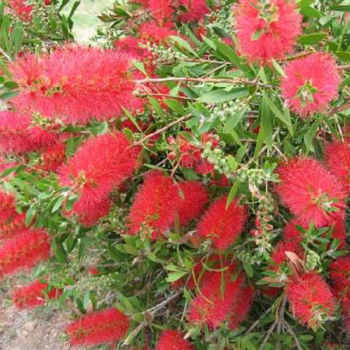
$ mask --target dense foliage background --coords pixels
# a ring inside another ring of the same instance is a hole
[[[98,15],[102,25],[91,40],[92,48],[74,43],[74,15],[81,1],[5,0],[0,3],[0,94],[2,110],[0,114],[1,188],[0,197],[0,277],[10,289],[7,296],[19,308],[54,306],[67,312],[65,336],[73,345],[103,349],[184,349],[213,350],[236,349],[349,349],[350,266],[347,228],[350,158],[349,132],[350,5],[347,1],[313,0],[241,0],[115,1],[112,7]]]

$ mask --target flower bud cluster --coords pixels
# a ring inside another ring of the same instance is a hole
[[[306,256],[306,269],[309,271],[314,270],[319,266],[321,262],[321,258],[320,257],[316,252],[312,250],[308,250]]]
[[[213,145],[211,141],[209,141],[204,145],[204,149],[201,155],[202,158],[207,160],[210,164],[214,165],[214,168],[219,174],[224,175],[229,179],[234,177],[232,176],[234,176],[231,169],[229,165],[228,158],[222,148],[225,146],[225,142],[220,142],[220,148],[218,147],[213,148]]]
[[[212,109],[211,114],[209,120],[213,121],[219,118],[220,122],[225,123],[229,117],[236,115],[241,112],[244,107],[246,106],[246,102],[242,102],[238,103],[238,101],[230,101],[216,106]]]
[[[180,60],[186,58],[186,56],[180,52],[170,47],[167,48],[162,45],[159,45],[147,43],[146,47],[152,54],[152,55],[158,63],[161,62],[173,61]]]

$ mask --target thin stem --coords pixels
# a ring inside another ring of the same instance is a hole
[[[12,62],[13,61],[11,57],[0,47],[0,54],[6,58],[9,62]]]
[[[254,81],[242,78],[203,78],[183,77],[169,77],[165,78],[147,78],[139,80],[134,80],[135,83],[140,84],[154,83],[173,82],[187,82],[210,83],[222,83],[241,84],[257,86],[268,87],[272,87],[274,86],[261,83],[257,81]]]
[[[245,334],[247,335],[248,334],[252,332],[265,316],[272,310],[272,305],[271,307],[267,309],[253,325],[249,328]]]
[[[298,350],[303,350],[297,337],[295,333],[292,328],[287,321],[284,321],[284,324],[287,330],[292,336],[294,339],[296,346]]]
[[[153,133],[149,134],[138,141],[133,145],[137,146],[135,145],[140,145],[142,144],[149,139],[157,135],[162,133],[168,129],[186,120],[192,116],[189,114],[188,114],[168,124],[162,128]]]

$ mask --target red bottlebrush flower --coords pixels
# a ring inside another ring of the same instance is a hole
[[[140,46],[140,39],[137,38],[132,36],[128,36],[128,37],[117,39],[114,43],[115,48],[120,51],[124,52],[136,59],[140,59],[144,57],[145,53],[148,51],[141,47]]]
[[[122,133],[111,134],[107,133],[90,139],[76,151],[73,157],[68,162],[59,169],[59,173],[61,184],[65,186],[71,186],[79,196],[78,201],[74,203],[72,214],[77,214],[83,218],[91,215],[96,217],[96,211],[106,213],[106,205],[101,204],[108,201],[108,196],[111,191],[121,185],[127,178],[131,176],[136,169],[138,164],[138,156],[141,150],[137,147],[133,147]]]
[[[243,229],[247,218],[246,208],[244,206],[240,206],[237,201],[234,200],[226,210],[227,199],[227,195],[214,202],[202,217],[197,227],[197,235],[204,239],[211,239],[215,248],[221,250],[227,249],[231,245],[233,244]]]
[[[108,215],[110,211],[112,204],[108,197],[98,202],[94,203],[87,201],[83,200],[79,200],[75,203],[73,207],[73,211],[66,214],[71,215],[77,215],[79,223],[83,226],[87,227],[91,227],[97,224],[100,219]]]
[[[57,134],[44,130],[36,126],[31,126],[31,118],[26,115],[21,115],[14,112],[4,111],[0,113],[0,151],[19,154],[34,151],[40,150],[41,148],[50,146],[57,142],[58,138]]]
[[[293,220],[289,222],[286,226],[284,230],[284,239],[288,241],[301,243],[303,239],[303,233],[296,227],[298,226],[307,231],[308,229],[307,225],[303,224],[297,219],[293,219]],[[331,234],[332,239],[336,239],[339,240],[339,246],[342,250],[346,245],[346,232],[344,218],[339,217],[336,221],[329,224],[329,228],[332,229],[332,236]]]
[[[333,296],[329,287],[322,277],[322,276],[312,271],[301,276],[296,276],[291,279],[287,285],[286,290],[286,294],[293,313],[303,324],[307,324],[310,328],[317,329],[318,324],[330,318],[334,314],[336,305]]]
[[[279,167],[277,171],[280,177],[281,183],[276,186],[276,190],[285,205],[299,218],[301,223],[307,225],[312,222],[318,227],[322,227],[329,226],[340,218],[344,217],[345,200],[346,196],[341,184],[330,172],[323,168],[317,160],[305,158],[296,158],[289,161]]]
[[[251,286],[247,286],[242,288],[237,298],[237,300],[234,306],[231,311],[231,314],[229,320],[229,328],[233,330],[239,327],[242,322],[245,321],[248,315],[253,301],[254,295],[254,291],[252,287]]]
[[[45,299],[46,295],[49,299],[57,298],[61,293],[61,291],[55,288],[48,290],[48,284],[40,281],[34,281],[34,282],[26,286],[18,288],[14,291],[12,299],[15,306],[20,309],[28,309],[36,307],[45,304]]]
[[[343,256],[345,257],[340,257],[333,261],[330,267],[330,278],[332,282],[332,290],[334,294],[337,298],[342,300],[345,299],[350,299],[350,256]]]
[[[264,63],[274,59],[283,59],[286,53],[291,52],[296,42],[296,38],[301,32],[301,16],[298,14],[296,5],[294,0],[287,1],[283,0],[272,0],[267,3],[257,0],[240,0],[235,10],[236,22],[235,27],[241,53],[247,56],[250,62],[255,62]]]
[[[46,55],[38,56],[34,54],[29,54],[18,59],[10,65],[9,69],[20,88],[20,94],[11,101],[18,110],[25,111],[29,109],[39,112],[45,116],[52,118],[59,118],[68,123],[74,123],[85,124],[94,118],[100,120],[107,120],[114,117],[118,117],[122,111],[122,107],[133,109],[134,103],[133,93],[134,85],[128,74],[130,66],[130,56],[115,50],[104,50],[94,47],[66,46]]]
[[[140,38],[142,42],[147,43],[159,45],[160,44],[166,44],[166,39],[170,36],[179,34],[173,29],[172,25],[166,25],[162,27],[160,27],[157,23],[153,22],[146,22],[141,25],[139,29],[139,38]]]
[[[0,190],[0,225],[1,225],[5,224],[8,220],[16,216],[15,199],[13,195],[11,194]],[[0,228],[0,233],[1,231],[1,226]]]
[[[179,332],[175,330],[166,330],[161,333],[156,349],[157,350],[194,350],[194,348],[190,343],[190,342],[184,339],[183,335]]]
[[[179,184],[180,191],[180,196],[181,198],[177,213],[178,215],[180,225],[187,225],[191,221],[199,217],[208,201],[208,194],[203,185],[199,182],[187,181]]]
[[[20,270],[31,268],[35,266],[38,262],[49,259],[50,253],[50,238],[44,230],[40,229],[30,230],[4,243],[0,249],[0,276],[11,273],[14,273]]]
[[[205,175],[213,174],[215,170],[214,167],[214,165],[206,161],[201,161],[195,168],[195,170],[198,174]]]
[[[151,235],[153,239],[162,234],[173,224],[177,208],[179,207],[180,199],[178,188],[173,183],[172,178],[164,176],[161,172],[156,171],[147,175],[143,184],[137,193],[129,215],[129,233],[133,235],[141,231]]]
[[[153,17],[160,26],[162,26],[166,23],[171,21],[175,9],[172,6],[172,0],[148,0],[148,6],[150,10]]]
[[[241,274],[233,281],[233,274],[232,269],[229,269],[224,272],[215,272],[209,273],[204,276],[201,288],[201,293],[197,295],[190,305],[188,315],[188,320],[193,323],[202,325],[206,324],[209,328],[214,329],[218,327],[221,323],[227,319],[231,311],[238,299],[239,294],[246,278]]]
[[[66,327],[66,331],[70,339],[70,343],[73,345],[92,346],[99,345],[105,343],[112,343],[117,342],[125,336],[130,326],[130,321],[128,317],[115,308],[108,309],[91,313],[71,323]]]
[[[8,5],[20,19],[26,22],[27,22],[31,21],[32,17],[33,6],[31,5],[27,5],[27,1],[25,0],[7,0]]]
[[[346,142],[334,142],[326,146],[324,150],[325,158],[326,165],[331,172],[341,181],[346,189],[350,193],[350,143]]]
[[[282,264],[288,261],[288,256],[287,258],[286,252],[292,252],[296,254],[297,254],[301,259],[303,255],[303,251],[300,245],[300,241],[296,240],[294,241],[280,241],[276,246],[273,251],[271,255],[271,259],[272,263],[271,269],[275,271],[278,271]]]
[[[40,166],[41,169],[45,171],[56,171],[63,163],[65,159],[66,155],[66,147],[63,143],[59,143],[42,152],[41,155],[42,164]]]
[[[285,241],[298,242],[298,245],[303,240],[302,233],[298,228],[298,226],[303,229],[307,231],[307,225],[303,224],[298,219],[294,219],[287,223],[287,224],[284,229],[283,233],[283,237]]]
[[[206,0],[179,0],[179,5],[182,6],[186,8],[186,12],[182,14],[179,15],[179,20],[182,22],[198,22],[202,20],[203,20],[204,16],[211,12],[210,11],[206,3]]]
[[[170,146],[171,152],[169,155],[174,157],[174,159],[177,155],[180,159],[180,166],[187,168],[194,168],[198,164],[202,162],[200,145],[193,144],[180,134],[175,140],[172,136],[167,140]]]
[[[22,234],[27,231],[27,228],[25,224],[25,214],[17,214],[17,215],[7,222],[0,225],[0,239],[4,240],[5,239],[11,239]]]
[[[330,55],[322,53],[316,53],[306,57],[289,62],[286,66],[285,70],[286,76],[282,82],[282,95],[292,111],[302,117],[306,117],[317,112],[323,113],[328,107],[330,102],[338,96],[338,88],[341,81],[336,62]]]

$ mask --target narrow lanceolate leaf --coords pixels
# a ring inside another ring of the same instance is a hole
[[[288,130],[292,137],[294,133],[293,128],[293,126],[291,120],[290,113],[287,107],[285,109],[284,114],[277,105],[269,98],[265,92],[264,91],[263,96],[263,97],[265,101],[274,115],[284,123],[288,129]]]
[[[321,41],[326,38],[328,34],[326,33],[313,33],[311,34],[307,34],[302,36],[298,38],[298,42],[301,44],[306,45],[312,45],[317,43]]]

